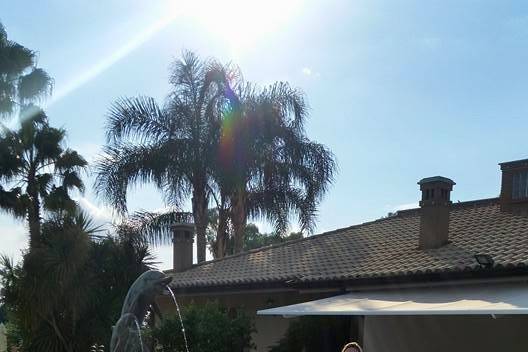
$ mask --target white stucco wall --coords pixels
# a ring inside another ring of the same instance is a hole
[[[410,316],[388,317],[373,317],[365,317],[364,342],[364,352],[441,352],[494,351],[523,352],[528,351],[528,316],[500,316],[495,319],[489,316]]]

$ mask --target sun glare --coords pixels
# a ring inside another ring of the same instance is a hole
[[[145,43],[161,30],[172,23],[182,12],[173,11],[160,18],[156,21],[143,28],[127,40],[120,46],[116,48],[113,52],[106,55],[102,55],[102,59],[89,67],[84,68],[71,80],[63,85],[59,90],[55,92],[51,101],[47,103],[48,107],[59,101],[86,83],[93,79],[112,66],[117,62]]]
[[[303,0],[221,0],[193,0],[187,1],[171,0],[168,6],[164,6],[163,15],[154,22],[142,28],[111,53],[102,56],[101,60],[81,70],[71,81],[67,82],[55,93],[53,99],[46,105],[49,107],[94,78],[139,47],[162,29],[171,24],[176,20],[183,17],[193,19],[197,24],[208,32],[213,38],[217,38],[226,44],[233,59],[245,51],[251,50],[259,40],[280,32],[301,7]]]
[[[211,0],[196,0],[188,3],[186,10],[187,15],[195,20],[214,37],[226,42],[234,54],[244,50],[249,50],[259,40],[266,36],[279,32],[301,7],[302,0],[225,0],[221,1]],[[180,1],[176,1],[173,6],[182,5]]]

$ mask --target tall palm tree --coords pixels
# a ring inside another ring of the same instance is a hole
[[[22,121],[19,129],[13,130],[4,127],[0,134],[0,209],[18,218],[26,218],[29,226],[30,240],[30,248],[34,247],[40,241],[41,227],[41,213],[43,209],[55,211],[67,211],[75,208],[75,203],[67,193],[73,189],[84,191],[84,186],[79,173],[86,167],[87,163],[76,151],[64,147],[65,130],[51,127],[45,114],[41,109],[31,106],[31,112],[27,114],[27,118]]]
[[[153,98],[143,97],[122,99],[113,105],[109,114],[107,126],[107,145],[104,156],[99,160],[97,168],[96,189],[99,194],[123,213],[127,211],[126,200],[128,187],[137,183],[152,183],[163,192],[167,204],[176,208],[181,207],[183,201],[191,197],[193,215],[197,233],[197,257],[199,262],[205,261],[207,217],[211,185],[211,173],[210,168],[214,161],[222,110],[229,92],[229,69],[212,61],[202,61],[193,53],[185,52],[181,60],[177,60],[172,67],[170,79],[172,90],[164,107],[160,107]],[[170,242],[171,236],[162,236],[163,241]]]
[[[274,224],[277,231],[282,232],[286,231],[292,214],[297,216],[302,230],[313,230],[318,205],[333,179],[336,167],[333,155],[325,146],[311,141],[307,138],[304,128],[304,123],[307,116],[307,105],[302,92],[292,88],[286,83],[276,83],[260,91],[247,84],[239,87],[238,91],[239,103],[228,116],[223,126],[220,147],[220,172],[219,185],[229,197],[231,222],[235,244],[234,249],[236,254],[243,249],[244,235],[248,217],[257,218],[264,218]]]
[[[249,84],[240,83],[235,94],[230,96],[229,104],[223,106],[220,134],[215,136],[216,158],[207,160],[211,163],[208,169],[210,173],[209,193],[214,207],[214,229],[216,236],[214,240],[209,239],[215,258],[220,258],[228,254],[240,252],[243,248],[248,218],[264,218],[274,224],[277,231],[283,234],[287,229],[292,215],[296,215],[303,230],[311,231],[314,225],[318,204],[332,181],[336,168],[333,154],[322,145],[311,141],[305,136],[304,123],[307,116],[307,109],[303,94],[285,83],[277,83],[259,91]],[[161,213],[141,212],[134,216],[142,232],[149,233],[155,240],[171,238],[169,227],[179,215],[177,209]],[[234,249],[227,248],[232,236],[234,240]]]
[[[5,117],[11,114],[21,106],[25,105],[51,93],[53,82],[50,76],[42,69],[37,67],[37,54],[36,52],[8,39],[6,30],[0,22],[0,117]]]

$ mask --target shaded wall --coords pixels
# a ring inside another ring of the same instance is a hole
[[[495,319],[489,316],[405,316],[393,317],[372,316],[365,317],[364,324],[363,346],[366,352],[431,352],[504,351],[513,352],[528,351],[528,316],[500,316]],[[281,316],[256,316],[257,310],[280,306],[308,301],[334,295],[336,293],[318,294],[301,294],[294,292],[287,293],[266,293],[205,295],[190,297],[180,297],[179,301],[182,306],[191,303],[200,304],[209,301],[215,301],[229,308],[243,308],[254,320],[257,333],[253,335],[253,341],[257,346],[256,351],[261,352],[268,351],[269,347],[274,345],[285,333],[289,325],[295,319],[288,319]],[[162,312],[170,314],[175,314],[174,304],[165,296],[159,302]]]
[[[494,351],[523,352],[528,351],[528,316],[500,316],[495,319],[489,316],[418,316],[378,317],[372,316],[365,318],[364,343],[365,352],[441,352]]]

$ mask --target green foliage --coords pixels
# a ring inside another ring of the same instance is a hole
[[[217,304],[210,303],[203,305],[192,304],[185,307],[182,312],[183,316],[183,320],[190,350],[194,352],[207,352],[211,351],[220,352],[241,352],[249,348],[254,347],[251,341],[251,333],[255,332],[251,319],[241,310],[234,311],[228,311]],[[160,326],[154,329],[151,333],[152,338],[156,341],[160,352],[185,351],[184,343],[180,322],[177,316],[173,316],[163,320]]]
[[[37,54],[36,52],[8,39],[7,32],[0,22],[0,117],[10,116],[19,107],[39,99],[50,94],[52,89],[53,81],[49,75],[42,69],[37,67]]]
[[[275,233],[260,233],[258,227],[254,224],[248,224],[245,231],[244,250],[249,250],[258,248],[274,244],[277,244],[292,240],[299,239],[303,237],[302,232],[292,232],[288,235],[281,235],[281,233],[273,232]]]
[[[291,323],[284,337],[274,346],[270,350],[270,352],[301,352],[340,351],[343,345],[350,341],[357,340],[357,336],[351,335],[351,331],[356,331],[357,322],[354,317],[311,316],[299,318]]]
[[[12,321],[10,321],[6,323],[5,328],[6,337],[7,351],[12,351],[16,350],[19,346],[22,346],[22,333],[19,327],[19,325]]]
[[[297,218],[302,230],[313,231],[318,205],[333,180],[336,167],[333,155],[325,146],[309,140],[304,129],[304,124],[308,116],[308,107],[303,93],[284,82],[278,82],[257,90],[253,85],[242,82],[234,88],[239,102],[226,117],[227,122],[223,124],[220,165],[222,166],[218,179],[219,186],[228,199],[231,223],[233,230],[235,253],[243,250],[245,227],[248,219],[264,218],[273,224],[277,232],[284,233],[293,217]]]
[[[0,209],[16,217],[29,220],[30,245],[37,244],[40,239],[40,227],[42,207],[50,212],[71,211],[76,210],[76,203],[70,198],[69,193],[72,189],[83,191],[84,187],[80,174],[87,166],[85,159],[76,152],[64,146],[65,130],[51,127],[45,112],[35,106],[26,107],[27,116],[20,124],[19,128],[12,130],[5,128],[0,132]]]
[[[121,99],[112,105],[109,113],[107,127],[107,145],[104,156],[98,161],[96,185],[97,192],[120,211],[125,213],[127,189],[135,184],[151,183],[162,190],[168,204],[178,209],[186,199],[191,198],[193,215],[197,231],[198,262],[205,259],[208,209],[211,205],[218,210],[218,222],[214,252],[220,258],[228,253],[228,237],[233,237],[234,253],[243,250],[245,228],[248,219],[265,219],[274,225],[276,232],[283,234],[287,229],[292,215],[298,219],[302,230],[313,231],[318,205],[333,180],[336,164],[333,155],[325,146],[308,140],[303,126],[308,115],[308,107],[303,93],[282,81],[260,89],[243,81],[238,69],[219,64],[213,60],[203,62],[193,53],[185,52],[182,59],[175,61],[171,71],[170,82],[173,87],[164,106],[160,107],[153,98],[143,97]],[[172,235],[162,221],[153,220],[156,214],[148,217],[152,227],[144,226],[142,231],[156,243],[170,241]],[[171,214],[159,214],[160,219],[167,219]]]
[[[162,212],[136,211],[129,219],[129,224],[137,229],[138,232],[143,234],[148,238],[151,243],[158,244],[171,244],[166,242],[173,237],[173,233],[171,226],[177,223],[193,223],[193,218],[192,213],[184,212],[179,212],[176,208]]]
[[[94,343],[105,344],[110,340],[111,327],[119,315],[122,302],[131,283],[143,272],[149,269],[150,257],[147,245],[128,229],[118,229],[116,236],[96,237],[96,230],[82,213],[61,217],[57,216],[43,223],[42,230],[42,241],[36,246],[26,253],[21,264],[16,266],[4,257],[1,275],[3,290],[1,298],[7,309],[8,320],[11,325],[10,342],[17,345],[19,351],[87,351]]]
[[[154,99],[149,97],[124,98],[114,103],[110,109],[107,122],[107,144],[104,155],[97,164],[96,192],[121,212],[127,212],[126,197],[129,187],[136,184],[151,183],[162,191],[167,203],[177,209],[192,196],[193,214],[197,230],[198,261],[205,261],[205,229],[207,225],[207,212],[211,183],[211,168],[215,163],[216,153],[215,144],[219,137],[222,108],[226,100],[224,93],[228,85],[229,67],[225,67],[212,60],[201,60],[192,52],[184,52],[181,60],[176,60],[171,68],[170,82],[172,89],[165,105],[161,108]],[[169,231],[158,231],[159,227],[151,232],[145,231],[155,244],[161,241],[170,242],[172,236]]]
[[[303,238],[302,232],[292,232],[286,235],[279,232],[265,233],[261,233],[256,225],[252,223],[246,224],[244,237],[243,250],[246,251],[284,242]],[[214,258],[218,258],[215,250],[217,247],[217,225],[218,214],[216,210],[211,210],[209,218],[210,220],[207,235],[207,240],[209,247],[209,249]],[[230,255],[234,254],[234,239],[232,234],[228,234],[225,252],[226,255]]]

